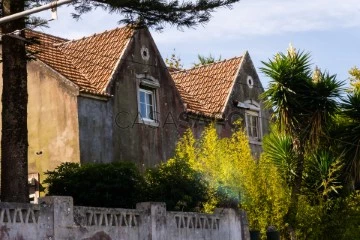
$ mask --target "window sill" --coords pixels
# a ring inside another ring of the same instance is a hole
[[[145,125],[148,125],[154,127],[159,127],[159,122],[155,121],[154,121],[144,119],[138,123],[141,123]]]

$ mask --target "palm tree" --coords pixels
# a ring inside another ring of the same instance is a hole
[[[222,59],[221,54],[217,59],[210,54],[209,56],[205,56],[198,54],[198,62],[193,63],[193,66],[196,67],[197,67],[209,64],[214,63],[218,61],[221,61]]]
[[[313,148],[318,146],[320,136],[326,131],[327,127],[338,108],[338,104],[337,100],[340,96],[342,83],[337,81],[335,75],[331,75],[316,68],[314,72],[311,70],[310,55],[311,54],[297,51],[291,45],[286,54],[278,52],[273,59],[266,62],[261,62],[265,65],[260,69],[264,74],[270,78],[269,88],[263,94],[263,98],[267,107],[273,109],[273,116],[276,120],[280,131],[292,137],[296,160],[294,172],[294,178],[291,184],[291,201],[289,209],[284,221],[289,224],[288,232],[292,235],[294,231],[298,202],[298,197],[301,190],[304,168],[305,152],[307,148]]]
[[[332,134],[333,138],[329,139],[335,142],[339,152],[345,155],[345,165],[344,169],[345,174],[345,178],[350,185],[350,188],[354,189],[360,189],[360,90],[354,90],[354,92],[348,94],[341,105],[340,117],[341,119],[337,125],[335,130]]]

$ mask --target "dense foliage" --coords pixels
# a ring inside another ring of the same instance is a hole
[[[56,195],[73,196],[75,205],[95,206],[100,207],[115,207],[134,208],[136,203],[142,200],[145,187],[144,179],[137,169],[135,165],[126,162],[121,163],[101,164],[85,164],[81,166],[75,163],[66,163],[62,164],[53,171],[48,171],[46,180],[43,182],[48,185],[48,195]]]
[[[276,54],[273,59],[263,63],[262,71],[271,78],[269,89],[264,92],[263,96],[268,107],[274,110],[275,127],[270,134],[264,141],[264,155],[274,163],[287,188],[291,191],[291,201],[287,213],[284,218],[284,225],[279,230],[285,230],[287,238],[296,239],[357,239],[359,228],[358,219],[359,208],[353,206],[359,205],[359,192],[353,191],[360,186],[359,166],[360,160],[359,147],[360,141],[359,122],[360,100],[359,92],[355,84],[357,69],[355,68],[350,71],[353,77],[353,88],[345,97],[341,82],[336,80],[336,76],[321,71],[316,67],[314,72],[311,68],[310,55],[296,50],[290,47],[286,53]]]
[[[310,54],[299,51],[290,46],[286,53],[278,53],[273,58],[266,62],[262,62],[264,66],[261,69],[263,73],[270,78],[269,87],[263,94],[263,98],[267,107],[274,109],[273,116],[281,133],[290,137],[292,141],[292,162],[293,172],[289,186],[291,190],[291,199],[289,208],[285,218],[287,227],[288,238],[294,238],[296,225],[296,217],[298,209],[298,199],[301,194],[306,164],[307,153],[319,147],[321,139],[326,133],[338,109],[339,105],[338,99],[341,93],[342,82],[337,81],[336,75],[330,75],[327,71],[322,71],[316,67],[315,70],[311,70]]]
[[[201,173],[191,168],[188,162],[182,159],[173,159],[161,164],[157,167],[146,171],[145,176],[148,188],[146,199],[152,201],[165,202],[168,210],[187,211],[199,211],[203,209],[203,204],[208,200],[208,184],[202,177]]]
[[[246,133],[240,128],[234,131],[232,137],[228,138],[219,138],[214,125],[210,125],[205,130],[200,138],[196,140],[191,131],[187,132],[178,145],[175,158],[187,159],[191,166],[202,173],[210,185],[211,194],[209,200],[205,205],[205,211],[209,212],[213,211],[215,207],[241,207],[247,210],[248,215],[251,228],[261,229],[264,232],[269,225],[273,225],[279,228],[283,225],[283,217],[286,212],[289,200],[289,193],[285,183],[280,176],[275,165],[265,156],[256,161],[252,156]]]
[[[72,196],[76,205],[107,207],[135,208],[136,203],[146,201],[154,201],[165,202],[168,210],[194,211],[198,211],[202,210],[202,203],[207,202],[208,190],[208,185],[202,178],[200,173],[190,168],[189,164],[185,161],[179,160],[171,160],[152,169],[148,169],[144,175],[140,173],[134,164],[127,162],[122,162],[107,164],[85,164],[81,166],[75,163],[63,163],[53,171],[48,171],[46,180],[43,183],[48,185],[48,195],[57,195]]]

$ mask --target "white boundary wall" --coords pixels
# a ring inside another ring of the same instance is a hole
[[[216,209],[215,214],[206,214],[187,212],[168,212],[164,203],[156,203],[150,202],[138,203],[135,209],[106,208],[84,207],[73,206],[73,201],[71,197],[52,196],[41,198],[38,204],[0,203],[0,240],[52,240],[56,239],[63,240],[157,240],[193,240],[197,239],[208,240],[250,240],[245,211],[236,212],[232,209]]]

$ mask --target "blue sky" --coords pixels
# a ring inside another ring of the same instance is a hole
[[[257,69],[262,66],[261,62],[270,58],[277,52],[286,50],[290,42],[298,49],[312,52],[312,62],[322,70],[327,70],[332,74],[337,74],[339,80],[348,80],[348,70],[355,65],[360,66],[360,7],[359,0],[243,0],[233,6],[232,10],[222,8],[217,10],[208,24],[192,29],[185,29],[181,32],[175,28],[167,27],[161,32],[152,32],[153,37],[163,57],[169,57],[174,51],[180,57],[185,67],[190,67],[197,58],[197,54],[206,55],[220,56],[224,59],[242,55],[247,49]],[[121,15],[111,15],[101,10],[97,10],[85,15],[78,21],[72,20],[70,13],[74,11],[71,7],[63,6],[58,9],[58,19],[49,23],[50,28],[41,28],[36,30],[71,39],[75,39],[112,29],[119,26],[117,22],[121,19]],[[267,80],[259,70],[257,70],[265,88],[269,85]],[[50,11],[40,13],[46,19],[51,18]]]

